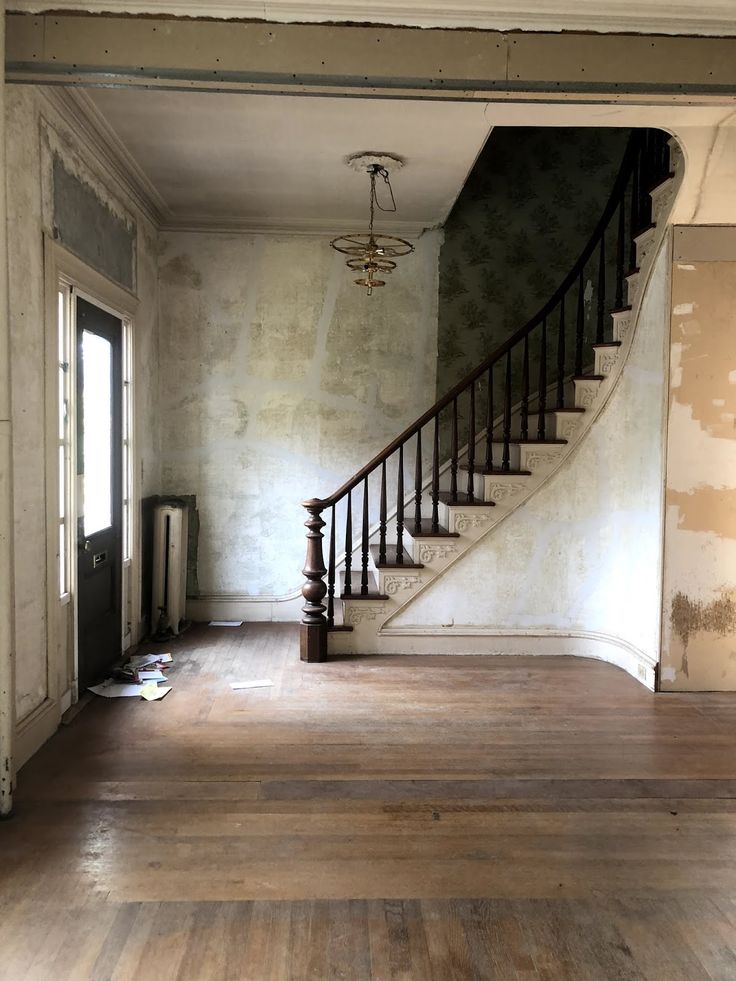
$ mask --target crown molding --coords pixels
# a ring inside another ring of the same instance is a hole
[[[112,175],[132,201],[147,218],[159,228],[169,212],[166,204],[86,93],[80,89],[70,89],[59,86],[43,86],[41,90],[47,101],[76,135],[88,153],[102,165]]]
[[[711,0],[707,3],[696,3],[691,0],[593,0],[526,0],[523,4],[509,0],[398,0],[367,4],[354,0],[212,0],[205,5],[195,0],[152,0],[146,3],[135,0],[6,0],[7,11],[35,13],[48,12],[106,13],[199,18],[206,12],[207,19],[246,19],[288,23],[364,23],[433,28],[465,28],[491,30],[562,31],[595,31],[605,33],[648,33],[678,35],[732,36],[736,33],[732,0]]]

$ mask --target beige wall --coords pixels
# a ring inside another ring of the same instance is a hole
[[[16,685],[16,710],[22,749],[18,763],[47,735],[71,682],[70,624],[71,608],[49,602],[48,596],[59,595],[54,583],[55,564],[47,565],[46,506],[56,493],[55,463],[47,465],[46,446],[54,453],[56,433],[46,433],[46,403],[56,395],[45,388],[45,366],[48,358],[56,359],[52,325],[45,322],[44,234],[53,235],[48,192],[49,148],[51,143],[70,169],[115,207],[125,210],[137,221],[138,285],[139,306],[135,322],[136,384],[135,412],[138,456],[135,466],[144,493],[159,489],[158,437],[155,424],[158,364],[155,297],[157,287],[156,230],[126,196],[123,189],[79,137],[72,122],[57,111],[41,89],[29,86],[10,86],[6,93],[10,353],[12,384],[16,630],[17,638]],[[137,584],[133,582],[128,592],[131,602],[130,615],[136,619]]]
[[[341,256],[330,249],[328,237],[171,233],[163,235],[160,262],[161,358],[167,369],[161,375],[163,493],[196,495],[201,518],[198,576],[202,596],[261,601],[261,606],[239,608],[240,615],[270,619],[269,597],[295,594],[301,587],[305,551],[303,499],[330,494],[433,402],[436,367],[438,232],[419,238],[415,254],[400,261],[387,286],[369,297],[354,284]],[[212,616],[214,608],[191,607],[196,616]],[[297,619],[298,605],[279,614]]]
[[[673,269],[668,426],[662,667],[660,677],[663,690],[736,690],[736,227],[676,229]]]

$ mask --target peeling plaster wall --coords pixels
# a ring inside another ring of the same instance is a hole
[[[273,597],[300,589],[305,551],[303,499],[332,493],[434,400],[437,345],[437,277],[440,233],[426,233],[418,242],[415,254],[400,261],[386,288],[369,297],[353,284],[342,257],[323,238],[232,234],[170,233],[163,235],[160,262],[161,357],[167,368],[161,379],[163,494],[196,494],[201,521],[198,576],[203,596]]]
[[[67,172],[81,179],[111,207],[134,212],[113,177],[92,161],[72,129],[58,114],[38,87],[9,86],[6,91],[7,174],[9,270],[9,311],[11,342],[15,537],[16,671],[16,713],[20,722],[57,691],[64,692],[69,680],[57,652],[48,650],[46,554],[45,364],[45,296],[43,232],[52,233],[53,209],[50,176],[55,158],[62,162]],[[158,491],[160,471],[157,436],[155,427],[158,365],[155,300],[157,287],[156,230],[141,214],[134,214],[137,233],[139,310],[135,325],[136,377],[136,418],[138,457],[143,493]]]
[[[736,690],[736,228],[681,229],[679,255],[674,261],[672,275],[671,368],[668,433],[664,578],[662,688],[674,690]],[[730,259],[718,261],[719,254]]]
[[[656,260],[629,356],[616,390],[568,464],[541,487],[540,491],[423,592],[391,624],[397,627],[434,627],[437,635],[450,637],[457,633],[456,649],[461,652],[463,626],[500,634],[521,630],[558,635],[595,632],[635,648],[653,663],[658,659],[660,632],[662,505],[668,272],[669,259],[664,248]]]

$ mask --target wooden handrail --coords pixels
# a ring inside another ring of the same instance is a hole
[[[512,334],[479,365],[462,379],[433,405],[331,495],[322,499],[311,499],[302,505],[308,509],[318,508],[324,509],[337,503],[348,493],[354,489],[378,467],[473,384],[519,343],[553,311],[574,284],[598,245],[621,201],[622,195],[635,164],[644,137],[641,132],[635,131],[630,136],[617,177],[606,205],[586,245],[570,271],[562,281],[552,296],[529,321]]]

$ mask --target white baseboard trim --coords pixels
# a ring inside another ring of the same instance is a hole
[[[510,654],[540,656],[567,655],[601,660],[621,668],[650,690],[655,690],[657,660],[628,641],[607,634],[591,631],[519,630],[501,630],[488,627],[456,626],[447,629],[417,626],[393,627],[380,631],[381,653],[410,654],[455,654],[462,655],[483,654],[500,656]]]
[[[54,699],[47,699],[16,725],[16,734],[14,752],[14,764],[16,773],[56,731],[59,725],[61,716],[60,703]]]
[[[291,622],[299,621],[302,615],[301,608],[304,602],[300,592],[289,596],[279,597],[257,597],[232,594],[210,595],[187,599],[186,614],[188,619],[197,622],[208,621],[213,619],[254,621]]]

